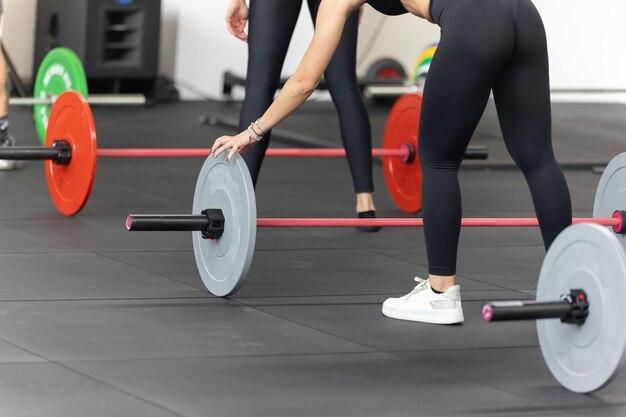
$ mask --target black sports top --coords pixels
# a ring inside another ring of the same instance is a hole
[[[367,3],[379,12],[388,15],[396,15],[405,14],[409,12],[405,9],[400,0],[368,0]]]

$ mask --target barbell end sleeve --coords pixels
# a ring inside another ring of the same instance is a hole
[[[412,144],[408,143],[403,143],[400,148],[404,151],[405,151],[405,155],[401,156],[401,161],[406,164],[410,164],[414,162],[416,157],[416,150]]]
[[[493,309],[491,305],[489,304],[485,304],[482,309],[482,316],[484,321],[488,323],[492,321],[493,315]]]
[[[584,323],[589,313],[589,304],[586,293],[580,289],[571,289],[569,293],[562,296],[560,300],[550,301],[525,301],[519,300],[491,302],[484,305],[482,309],[482,317],[484,321],[488,322],[549,319],[560,319],[563,323],[580,325]]]
[[[489,303],[484,305],[482,311],[483,318],[486,322],[507,321],[535,320],[542,319],[564,319],[571,315],[573,308],[572,304],[567,301],[562,300],[551,302],[540,302],[515,300],[513,301],[502,301]]]
[[[620,221],[617,225],[612,227],[614,232],[617,234],[626,234],[626,211],[622,210],[616,210],[613,214],[612,218],[617,219]]]
[[[219,239],[223,235],[225,223],[225,219],[221,209],[206,209],[201,214],[181,215],[136,215],[130,214],[126,216],[125,225],[127,231],[142,231],[146,232],[157,231],[183,231],[202,232],[202,237],[211,240]]]
[[[0,159],[9,160],[28,160],[43,161],[50,160],[54,163],[60,165],[68,165],[70,162],[72,157],[71,152],[71,147],[67,141],[63,140],[55,140],[52,146],[46,147],[26,147],[10,146],[0,148]]]
[[[201,214],[199,215],[139,215],[129,214],[126,218],[125,224],[128,231],[202,231],[208,226],[209,220],[206,215]]]

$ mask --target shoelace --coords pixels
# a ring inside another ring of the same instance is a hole
[[[414,281],[418,282],[418,285],[409,293],[402,297],[403,299],[407,300],[412,296],[426,289],[427,287],[428,281],[418,277],[414,277]]]

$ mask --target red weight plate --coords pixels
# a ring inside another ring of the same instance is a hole
[[[401,210],[410,213],[416,213],[422,210],[422,172],[417,152],[418,146],[418,133],[422,99],[420,94],[406,94],[397,101],[391,111],[386,124],[383,143],[384,149],[397,149],[408,145],[413,149],[414,153],[412,160],[405,162],[401,158],[393,157],[387,157],[383,158],[384,175],[389,193],[396,204]]]
[[[88,200],[96,173],[97,147],[95,125],[89,105],[79,93],[72,91],[67,91],[58,98],[52,109],[46,134],[45,146],[52,146],[55,140],[65,140],[71,145],[71,162],[67,165],[56,164],[51,161],[45,161],[45,171],[49,192],[56,207],[64,215],[71,216],[79,212]]]

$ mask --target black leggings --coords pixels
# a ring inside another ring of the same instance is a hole
[[[462,209],[458,172],[466,148],[483,113],[492,89],[504,139],[509,152],[528,182],[546,250],[563,229],[572,223],[571,202],[565,178],[554,156],[551,138],[551,115],[547,48],[544,28],[539,14],[530,0],[431,0],[431,14],[441,27],[441,41],[432,63],[424,90],[419,137],[419,154],[423,172],[423,215],[430,275],[455,275]]]
[[[250,0],[249,27],[249,53],[246,86],[246,94],[240,118],[240,131],[246,129],[250,123],[260,117],[272,102],[279,83],[281,71],[287,51],[302,5],[302,0]],[[339,116],[342,137],[356,192],[373,192],[371,144],[371,128],[367,112],[357,84],[356,71],[356,51],[358,27],[358,11],[347,20],[340,43],[324,75],[328,87]],[[255,185],[270,138],[268,133],[260,143],[250,149],[244,156]],[[321,0],[307,0],[313,21],[315,21]]]

